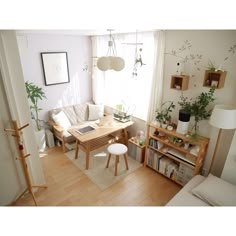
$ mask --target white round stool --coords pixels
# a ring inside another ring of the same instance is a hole
[[[111,155],[115,155],[116,156],[115,165],[115,176],[117,176],[117,168],[119,160],[119,156],[122,155],[124,156],[125,163],[127,171],[129,169],[128,166],[127,158],[126,154],[128,149],[124,144],[116,143],[114,144],[109,145],[107,151],[108,149],[109,154],[106,167],[107,168],[109,167],[109,163],[110,161]]]

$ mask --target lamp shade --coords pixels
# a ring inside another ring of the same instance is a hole
[[[107,70],[111,69],[111,61],[109,57],[100,57],[97,62],[97,65],[98,69],[99,69],[103,71],[107,71]]]
[[[112,57],[111,62],[111,69],[115,70],[116,71],[120,71],[124,68],[125,64],[124,60],[120,57]]]
[[[213,110],[210,118],[209,123],[213,126],[223,129],[235,129],[236,127],[236,107],[227,105],[216,105]]]

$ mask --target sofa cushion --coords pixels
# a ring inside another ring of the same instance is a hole
[[[63,111],[58,112],[60,113],[54,114],[53,113],[52,117],[55,123],[60,126],[64,129],[67,130],[70,126],[71,128],[71,124],[68,118]]]
[[[104,105],[100,105],[88,104],[89,115],[88,119],[89,121],[96,120],[97,120],[103,117],[104,111]]]
[[[72,125],[76,125],[78,123],[77,120],[77,116],[74,109],[74,106],[65,106],[67,107],[63,107],[62,109],[68,118],[71,124]]]
[[[77,118],[77,124],[88,120],[88,104],[78,104],[74,105],[74,110],[76,114]]]
[[[223,179],[217,177],[211,174],[209,174],[207,178],[201,183],[199,185],[192,189],[192,193],[201,199],[207,202],[211,205],[216,206],[236,206],[236,186],[223,180]]]

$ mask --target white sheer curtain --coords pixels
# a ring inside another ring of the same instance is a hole
[[[92,37],[92,49],[93,61],[92,80],[92,86],[93,100],[95,103],[96,104],[104,104],[104,98],[103,94],[105,93],[105,80],[104,76],[105,76],[104,72],[101,71],[97,69],[96,64],[96,58],[98,49],[97,46],[99,43],[98,41],[99,39],[95,37]]]
[[[157,31],[159,32],[155,32],[155,62],[153,76],[151,93],[148,112],[148,117],[147,121],[150,122],[154,120],[156,115],[156,110],[160,108],[162,103],[163,89],[163,79],[164,63],[165,43],[165,32],[163,31]]]
[[[133,115],[144,120],[147,120],[150,96],[153,77],[153,73],[157,71],[153,70],[156,59],[156,48],[157,39],[154,39],[154,32],[138,32],[137,37],[137,41],[144,44],[137,46],[138,54],[141,53],[143,63],[146,64],[141,67],[138,66],[138,77],[133,77],[132,74],[134,66],[135,52],[136,46],[128,43],[136,43],[136,33],[128,34],[113,35],[116,44],[117,56],[121,56],[125,61],[125,67],[122,71],[118,72],[111,70],[104,72],[101,71],[95,67],[93,71],[93,98],[96,104],[102,102],[106,105],[115,108],[117,104],[122,104],[132,108],[135,107]],[[93,48],[93,56],[100,57],[106,55],[108,48],[108,44],[109,36],[98,36],[92,38]],[[138,51],[141,47],[143,51]]]

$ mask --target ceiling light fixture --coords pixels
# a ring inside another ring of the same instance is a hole
[[[111,29],[107,30],[110,31],[110,38],[108,42],[108,49],[107,56],[105,56],[98,58],[97,63],[98,70],[99,69],[103,71],[111,70],[120,71],[124,68],[125,64],[125,62],[123,58],[119,57],[116,56],[117,52],[116,53],[116,48],[114,39],[111,34]]]

